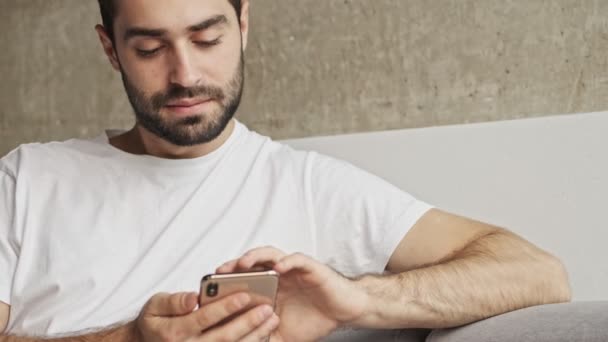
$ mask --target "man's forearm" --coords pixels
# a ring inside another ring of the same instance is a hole
[[[379,328],[442,328],[458,326],[514,310],[534,305],[570,301],[570,289],[566,273],[561,262],[522,239],[508,232],[501,230],[495,233],[485,236],[472,243],[448,261],[432,266],[390,276],[366,276],[356,280],[369,295],[367,314],[355,323],[357,326]]]
[[[31,342],[38,341],[61,342],[94,342],[101,341],[124,342],[129,342],[140,341],[135,323],[131,322],[121,326],[106,329],[106,330],[93,333],[84,333],[80,336],[76,336],[52,338],[8,336],[0,335],[0,342]]]

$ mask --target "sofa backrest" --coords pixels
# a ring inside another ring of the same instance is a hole
[[[349,161],[358,166],[382,177],[417,197],[445,210],[508,228],[561,258],[569,271],[575,300],[608,300],[608,113],[590,113],[488,123],[367,133],[288,140],[284,142],[298,149],[314,150]]]

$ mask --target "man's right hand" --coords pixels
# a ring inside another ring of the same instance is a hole
[[[154,296],[146,303],[137,320],[136,325],[140,341],[151,342],[182,341],[186,342],[203,341],[260,341],[271,334],[279,326],[279,319],[273,312],[272,307],[265,305],[255,307],[239,315],[225,324],[217,324],[248,307],[251,301],[250,295],[243,293],[232,294],[195,310],[198,303],[198,295],[194,293],[186,293],[168,294],[162,293]]]

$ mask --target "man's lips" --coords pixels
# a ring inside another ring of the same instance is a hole
[[[211,99],[184,99],[182,100],[174,101],[167,103],[166,107],[191,107],[207,102],[211,101]]]
[[[205,112],[206,107],[213,102],[213,99],[182,99],[184,100],[173,101],[166,104],[165,107],[171,112],[175,114],[182,115],[199,115]]]

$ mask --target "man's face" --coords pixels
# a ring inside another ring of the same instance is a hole
[[[177,146],[189,146],[208,142],[216,138],[226,127],[239,105],[243,86],[243,43],[238,19],[233,8],[227,0],[117,0],[118,14],[115,19],[115,48],[125,89],[135,112],[139,124],[154,134]]]

